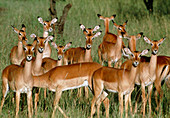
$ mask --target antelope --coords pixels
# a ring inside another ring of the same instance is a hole
[[[113,15],[110,17],[103,17],[102,15],[98,14],[96,15],[102,20],[104,20],[105,32],[105,36],[104,34],[103,41],[105,41],[115,43],[117,42],[117,35],[113,34],[109,32],[109,23],[112,19],[112,22],[116,16],[117,15]],[[126,34],[125,27],[128,21],[126,21],[123,25],[119,25],[119,26],[115,23],[115,25],[116,27],[121,27],[121,30],[117,30],[118,34],[118,35],[122,32],[124,32],[126,36]],[[125,47],[124,42],[122,42],[123,49]]]
[[[43,25],[43,37],[47,38],[46,37],[48,36],[48,32],[52,32],[53,28],[52,30],[52,25],[56,23],[57,22],[57,18],[55,18],[50,21],[43,21],[43,19],[42,18],[38,16],[39,17],[37,17],[39,22]],[[52,51],[49,43],[46,43],[45,46],[45,48],[43,52],[43,58],[48,57],[52,56],[51,55],[51,53]]]
[[[91,103],[91,118],[92,118],[95,112],[95,102],[97,106],[97,114],[98,118],[99,118],[99,111],[102,100],[106,105],[107,103],[106,110],[106,118],[110,117],[109,116],[109,100],[107,97],[108,93],[104,90],[106,90],[110,92],[118,92],[119,100],[119,110],[121,114],[121,118],[122,118],[123,112],[123,95],[125,95],[125,106],[126,116],[127,118],[128,106],[128,102],[129,102],[131,110],[132,113],[131,98],[131,94],[134,88],[137,70],[137,67],[140,61],[141,56],[147,54],[148,52],[148,50],[147,49],[142,51],[143,52],[134,51],[136,52],[131,52],[128,48],[124,48],[124,50],[127,54],[132,55],[132,68],[131,70],[123,69],[119,69],[108,67],[104,67],[100,68],[93,73],[92,78],[92,88],[94,96]]]
[[[24,24],[22,24],[22,26],[21,30],[19,30],[13,26],[12,27],[12,28],[14,31],[15,32],[18,34],[18,45],[13,47],[11,50],[10,57],[10,61],[13,65],[14,64],[20,65],[21,61],[25,58],[25,53],[23,49],[23,39],[25,43],[26,40],[27,42],[26,34],[25,29],[26,31],[26,28]]]
[[[32,68],[32,57],[34,52],[35,46],[36,45],[34,41],[32,45],[30,44],[25,45],[27,43],[24,43],[25,56],[26,59],[25,66],[23,67],[20,66],[15,64],[10,65],[5,68],[2,73],[2,93],[3,95],[1,103],[0,112],[0,113],[2,112],[2,108],[5,101],[5,98],[10,88],[13,92],[17,93],[16,94],[16,111],[15,116],[18,117],[19,108],[20,96],[21,93],[27,93],[27,97],[28,111],[28,116],[31,118],[32,116],[32,91],[33,85]]]
[[[128,49],[129,47],[131,51],[136,51],[136,41],[142,37],[143,33],[144,32],[141,32],[136,35],[137,36],[133,35],[131,36],[125,35],[124,38],[128,39]]]
[[[140,63],[138,67],[138,71],[137,73],[136,80],[135,84],[137,85],[141,85],[142,89],[142,97],[143,109],[142,107],[143,115],[144,118],[145,114],[145,105],[147,101],[147,99],[145,99],[145,86],[148,86],[149,103],[149,116],[151,113],[151,94],[154,80],[155,81],[157,77],[156,71],[157,73],[158,69],[157,63],[158,63],[157,55],[160,44],[162,44],[165,39],[166,38],[163,38],[158,41],[153,41],[148,38],[144,36],[144,38],[145,42],[151,45],[152,49],[152,54],[150,58],[150,61],[145,61]],[[129,68],[129,69],[131,68],[130,64],[132,63],[131,60],[127,60],[124,64],[123,63],[121,68],[126,68],[124,69]],[[135,114],[137,110],[137,101],[135,104]],[[166,68],[166,72],[168,67],[168,65]]]
[[[101,36],[101,31],[100,31],[96,33],[93,32],[97,31],[100,27],[100,25],[94,27],[93,29],[89,28],[86,29],[84,25],[80,24],[80,28],[81,28],[83,32],[86,37],[86,43],[85,48],[81,47],[73,48],[68,49],[64,54],[64,65],[68,65],[68,64],[70,61],[72,65],[72,63],[87,62],[93,62],[91,55],[91,50],[93,39],[99,36],[100,34]]]
[[[53,39],[53,36],[49,36],[46,38],[42,37],[38,37],[34,34],[31,34],[30,37],[33,38],[34,38],[34,42],[36,42],[35,50],[36,54],[36,58],[31,61],[33,61],[32,64],[33,62],[32,67],[32,75],[35,76],[41,75],[45,72],[43,67],[42,66],[42,62],[43,62],[42,60],[44,48],[46,43],[48,43],[48,41]],[[37,106],[38,98],[40,90],[40,88],[37,93],[35,95],[35,116],[37,113]],[[24,66],[26,61],[26,59],[24,59],[21,64],[21,66]],[[45,97],[46,99],[46,94]]]
[[[58,66],[52,69],[46,73],[42,75],[38,76],[34,76],[34,87],[47,88],[51,91],[55,92],[54,106],[52,116],[52,118],[56,117],[55,116],[55,112],[57,108],[64,116],[65,117],[67,117],[63,110],[59,107],[58,103],[60,99],[62,92],[67,90],[79,88],[85,86],[90,86],[91,84],[91,77],[94,71],[102,67],[100,64],[93,62],[83,62],[85,63],[80,63],[68,65]]]
[[[65,50],[66,50],[71,46],[72,42],[67,43],[65,46],[56,46],[58,45],[54,42],[51,43],[53,46],[57,51],[58,55],[58,59],[56,60],[55,60],[51,58],[44,58],[42,61],[42,65],[45,71],[46,72],[47,72],[53,68],[57,66],[62,66],[63,64],[63,60],[64,56],[63,58],[64,54]]]
[[[128,22],[126,22],[122,25],[118,25],[113,21],[112,21],[114,25],[119,31],[118,31],[119,33],[118,34],[116,43],[108,42],[109,41],[104,41],[99,45],[98,50],[98,54],[100,63],[103,65],[103,61],[107,61],[108,63],[108,67],[112,67],[112,64],[114,61],[115,67],[118,67],[118,63],[117,62],[122,60],[120,60],[122,53],[122,40],[123,36],[127,35],[126,34],[126,32],[123,28],[126,26],[124,25]]]

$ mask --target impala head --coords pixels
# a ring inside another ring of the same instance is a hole
[[[102,15],[98,14],[97,15],[100,19],[106,21],[104,22],[108,21],[109,22],[111,20],[115,20],[113,19],[117,16],[115,14],[110,17],[103,17]]]
[[[23,49],[24,47],[26,61],[30,62],[32,60],[35,49],[36,42],[32,42],[34,43],[32,44],[23,45]]]
[[[26,28],[24,24],[22,24],[22,26],[21,30],[19,30],[13,26],[11,24],[13,31],[14,29],[14,33],[15,31],[18,35],[18,39],[21,43],[23,39],[24,40],[27,41],[28,39],[26,37],[26,31],[25,33]]]
[[[162,44],[165,39],[166,38],[163,38],[157,41],[155,40],[153,41],[145,36],[144,37],[145,42],[151,45],[152,50],[152,54],[155,55],[159,52],[158,51],[160,44]]]
[[[34,40],[36,43],[36,48],[37,48],[39,53],[43,53],[44,49],[46,43],[48,43],[48,41],[53,39],[53,36],[49,36],[46,38],[42,37],[38,37],[34,34],[31,34],[30,37],[33,38],[34,38]]]
[[[116,27],[118,32],[118,35],[122,35],[120,34],[124,33],[123,37],[124,36],[128,35],[127,34],[126,30],[125,29],[126,25],[128,21],[127,19],[127,21],[122,24],[124,25],[118,25],[112,20],[114,27]]]
[[[56,18],[55,18],[50,21],[43,21],[43,19],[42,18],[38,16],[38,18],[37,16],[38,20],[43,26],[44,31],[51,32],[52,32],[53,28],[52,29],[52,25],[56,23],[58,19]]]
[[[100,27],[100,25],[96,26],[92,29],[93,28],[88,28],[86,29],[84,25],[80,24],[80,28],[81,28],[86,37],[86,47],[85,45],[86,49],[90,50],[88,49],[91,49],[93,39],[96,37],[99,37],[97,36],[101,35],[101,33],[102,31],[95,33],[94,32],[98,30]]]
[[[57,46],[57,44],[56,43],[52,41],[51,43],[56,50],[57,50],[58,56],[58,60],[61,60],[63,57],[64,52],[71,46],[72,42],[70,42],[64,46]]]
[[[126,53],[131,56],[132,61],[132,65],[135,67],[137,67],[140,61],[141,57],[142,56],[147,54],[149,50],[150,49],[146,49],[141,52],[137,51],[131,52],[130,49],[126,48],[124,48],[125,53]]]

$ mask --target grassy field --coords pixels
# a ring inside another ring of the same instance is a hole
[[[110,16],[116,14],[115,22],[118,24],[121,24],[127,20],[128,22],[126,27],[126,31],[131,35],[135,35],[139,33],[139,32],[143,32],[145,36],[153,40],[158,40],[166,36],[167,37],[163,44],[160,46],[158,55],[165,55],[170,56],[170,48],[169,50],[170,42],[170,6],[170,1],[166,0],[154,0],[154,10],[153,15],[149,16],[149,14],[142,0],[86,0],[58,0],[56,7],[59,18],[62,14],[62,10],[66,4],[71,3],[72,7],[69,12],[65,25],[64,33],[63,38],[65,40],[65,44],[71,41],[72,42],[72,47],[80,46],[84,47],[85,43],[85,37],[79,27],[79,24],[84,24],[87,28],[89,27],[93,28],[97,25],[101,25],[100,31],[103,31],[101,36],[100,36],[93,41],[92,52],[92,57],[94,61],[99,62],[98,60],[97,47],[101,42],[104,35],[104,22],[97,17],[98,13],[104,16]],[[25,24],[26,28],[27,38],[29,39],[29,43],[33,43],[29,35],[33,33],[41,37],[43,33],[42,25],[37,21],[37,16],[41,16],[45,20],[50,20],[50,16],[48,11],[49,5],[49,0],[0,0],[0,64],[0,76],[4,68],[10,64],[9,57],[10,51],[13,46],[17,45],[18,38],[16,33],[12,29],[11,25],[15,26],[16,28],[20,29],[22,24]],[[85,118],[90,116],[90,108],[92,97],[93,97],[91,93],[89,99],[82,98],[77,98],[76,90],[72,93],[69,91],[63,92],[62,97],[59,104],[69,117],[74,118]],[[52,105],[54,97],[52,93],[48,94],[46,106],[49,107],[45,110],[43,109],[44,101],[43,97],[43,93],[41,93],[40,100],[38,107],[38,117],[50,117],[52,113]],[[164,91],[164,96],[162,104],[163,110],[161,116],[159,116],[154,112],[152,113],[153,117],[167,117],[166,118],[170,117],[170,94],[168,89],[166,85],[162,87]],[[15,106],[11,100],[13,94],[11,91],[7,96],[3,109],[3,113],[1,117],[14,117],[15,113]],[[110,117],[120,117],[118,109],[119,104],[117,94],[109,93],[110,103]],[[137,50],[141,50],[146,49],[151,47],[143,41],[142,37],[137,43]],[[22,112],[19,112],[19,116],[22,117],[27,116],[27,106],[25,101],[25,106]],[[114,28],[112,23],[110,23],[109,31],[116,34],[117,30]],[[56,113],[56,117],[59,118],[63,117],[61,113],[57,109]],[[153,95],[152,97],[153,101],[152,104],[153,112],[156,106]],[[53,48],[52,57],[56,59],[56,52]],[[134,99],[136,93],[133,93],[132,98],[132,104],[134,105],[135,100]],[[142,117],[142,114],[138,112],[134,117]],[[127,40],[123,38],[123,40],[127,47]],[[57,41],[59,45],[63,45],[63,42]],[[101,114],[101,117],[105,117],[105,114]],[[0,79],[0,85],[2,84],[2,79]],[[0,86],[0,92],[2,90],[2,86]],[[0,94],[0,99],[2,98],[2,94]],[[140,109],[141,104],[140,102],[139,109]],[[147,55],[150,56],[151,52]],[[100,108],[104,111],[103,107]]]

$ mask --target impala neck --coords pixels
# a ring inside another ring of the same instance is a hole
[[[48,33],[49,35],[48,31],[44,31],[43,34],[44,39],[45,38],[48,37]]]
[[[87,50],[86,48],[85,57],[85,61],[87,62],[91,62],[92,60],[91,53],[91,49]]]
[[[131,51],[136,51],[136,40],[132,39],[131,38],[128,42],[128,45]]]
[[[18,57],[20,58],[22,56],[23,52],[23,46],[22,42],[18,41]]]
[[[105,33],[106,35],[109,31],[109,20],[107,19],[106,18],[104,23],[105,27]]]
[[[134,82],[135,83],[136,76],[137,68],[138,67],[134,67],[132,64],[132,67],[130,71],[129,77],[133,85]]]
[[[151,75],[155,74],[156,70],[157,62],[157,55],[152,54],[151,57],[149,65],[150,76]]]
[[[121,51],[122,45],[122,36],[120,35],[117,36],[117,41],[115,45],[117,48],[116,49]]]
[[[28,62],[29,61],[26,61],[23,71],[24,74],[23,74],[26,78],[24,79],[27,79],[28,76],[28,80],[31,75],[32,77],[32,61]]]
[[[63,57],[61,60],[57,60],[57,66],[62,66],[63,64]]]
[[[34,67],[33,69],[36,71],[40,70],[38,71],[40,71],[41,69],[42,61],[43,53],[39,53],[37,50],[36,60],[35,58]]]

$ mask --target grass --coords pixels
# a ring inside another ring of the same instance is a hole
[[[62,14],[62,10],[66,4],[71,3],[72,7],[69,12],[65,25],[63,39],[65,40],[65,44],[69,42],[73,42],[72,47],[83,46],[85,45],[85,39],[84,35],[80,29],[78,24],[84,24],[87,28],[89,27],[93,28],[97,25],[101,25],[100,31],[103,31],[101,36],[100,36],[93,41],[92,52],[92,57],[94,61],[98,62],[98,57],[97,50],[98,46],[101,42],[104,35],[104,22],[97,17],[98,13],[104,16],[110,16],[116,14],[115,22],[118,24],[123,24],[127,19],[128,21],[126,28],[126,31],[131,35],[135,35],[140,32],[144,32],[144,35],[153,40],[158,40],[166,36],[167,38],[164,42],[160,47],[158,55],[165,55],[170,56],[170,51],[169,47],[170,43],[169,36],[170,38],[170,25],[169,21],[170,17],[170,6],[169,8],[170,2],[169,1],[159,0],[154,0],[154,13],[150,17],[143,2],[144,1],[128,0],[125,1],[121,0],[68,0],[57,1],[56,7],[58,16],[59,18]],[[49,6],[49,0],[5,0],[0,2],[0,37],[1,35],[0,44],[0,76],[3,69],[10,64],[9,57],[10,51],[13,46],[17,45],[17,34],[12,30],[11,25],[13,25],[20,30],[22,24],[25,24],[26,27],[27,37],[29,39],[29,43],[33,43],[29,35],[33,33],[41,37],[43,33],[42,25],[37,21],[37,16],[41,16],[44,20],[49,20],[50,18],[48,10]],[[65,111],[67,115],[73,118],[84,118],[90,116],[90,108],[92,97],[92,93],[87,101],[84,97],[78,98],[75,91],[71,95],[70,91],[63,92],[62,96],[60,100],[60,104],[61,108]],[[47,98],[47,104],[48,109],[44,112],[43,106],[44,100],[41,92],[40,101],[38,107],[38,117],[50,117],[52,113],[52,105],[54,96],[51,92]],[[15,113],[15,106],[11,100],[13,93],[11,92],[7,95],[3,110],[2,117],[14,117]],[[163,101],[161,105],[163,108],[162,116],[158,116],[152,112],[153,117],[169,117],[170,108],[169,110],[170,102],[168,101],[170,98],[170,94],[168,89],[165,84],[163,87],[164,92],[164,96]],[[113,95],[113,93],[109,93],[110,103],[110,117],[119,117],[118,104],[117,94]],[[150,47],[150,45],[146,44],[142,38],[137,42],[137,50],[142,50]],[[27,107],[25,102],[24,110],[19,112],[19,116],[23,117],[27,115]],[[114,28],[112,23],[110,23],[109,31],[116,34],[116,29]],[[57,118],[63,117],[57,109],[56,114]],[[53,48],[52,58],[56,58],[56,52]],[[156,106],[154,100],[154,96],[152,96],[153,99],[152,106],[153,110]],[[142,117],[141,113],[137,113],[134,117]],[[59,45],[63,45],[63,42],[57,41]],[[127,46],[127,40],[123,39],[123,40]],[[131,99],[134,106],[135,99]],[[133,93],[132,98],[137,94]],[[2,91],[2,86],[0,86],[0,91]],[[101,118],[102,117],[106,116],[101,114]],[[2,80],[0,80],[0,84],[2,84]],[[2,98],[2,94],[0,94],[0,98]],[[101,109],[104,110],[103,106]]]

